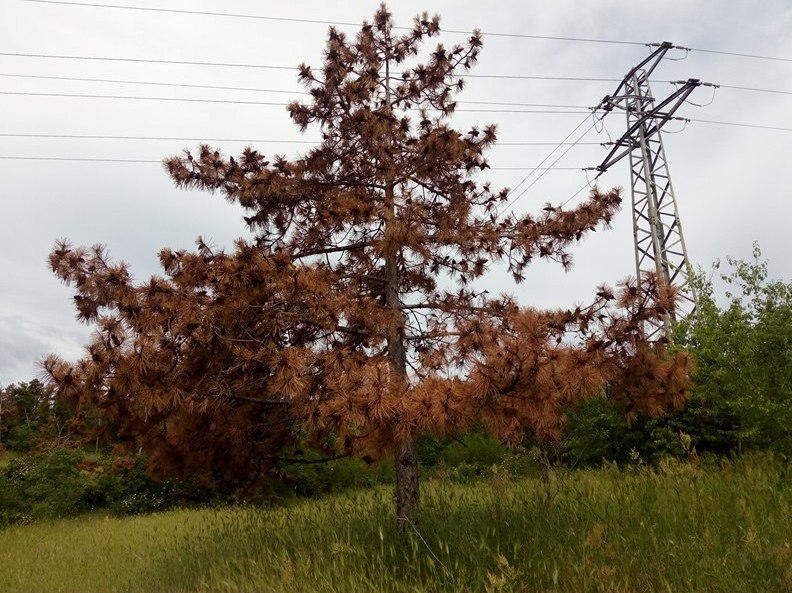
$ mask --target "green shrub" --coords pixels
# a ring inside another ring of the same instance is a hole
[[[688,407],[676,413],[657,417],[640,416],[629,426],[621,410],[606,398],[597,398],[582,405],[569,414],[568,433],[563,443],[562,460],[572,467],[585,467],[598,466],[604,462],[629,463],[639,460],[653,465],[668,457],[687,458],[694,450],[703,453],[729,453],[724,449],[711,450],[716,437],[710,435],[711,425],[698,424],[698,418],[701,414],[701,402],[697,400],[690,403]]]
[[[690,434],[694,445],[699,450],[719,453],[748,449],[770,449],[787,455],[792,454],[792,283],[769,280],[767,262],[762,260],[759,246],[755,243],[751,261],[726,258],[731,271],[719,275],[726,288],[727,305],[721,307],[716,301],[713,283],[701,274],[696,278],[699,300],[695,316],[677,329],[677,341],[694,354],[696,364],[693,379],[693,398],[684,412],[674,419],[680,429]]]
[[[440,462],[441,456],[444,450],[451,441],[448,439],[443,439],[428,435],[421,435],[415,442],[415,452],[419,466],[426,468],[435,466]]]
[[[512,451],[505,456],[503,458],[497,467],[499,471],[505,472],[512,478],[535,478],[540,476],[550,468],[550,464],[544,451],[538,447],[533,447],[526,451]]]
[[[601,397],[586,402],[569,414],[566,437],[563,444],[563,459],[574,467],[585,467],[600,464],[603,460],[620,462],[626,460],[629,451],[626,447],[626,435],[628,428],[624,415],[607,398]]]
[[[378,484],[392,482],[394,471],[391,464],[386,460],[370,465],[357,458],[344,458],[321,463],[296,463],[285,468],[283,473],[288,483],[292,484],[293,492],[298,496],[307,497],[330,493],[340,492],[354,487],[368,487]],[[305,455],[306,461],[315,461],[322,457],[316,452]]]
[[[676,347],[686,348],[694,357],[691,398],[684,409],[658,418],[639,418],[628,428],[624,415],[604,398],[591,401],[570,413],[564,452],[564,460],[573,465],[596,465],[604,459],[621,463],[628,462],[635,456],[647,462],[656,462],[666,456],[685,457],[691,453],[725,455],[752,449],[771,450],[787,456],[792,455],[792,284],[768,280],[767,263],[762,260],[758,246],[754,245],[753,260],[745,261],[727,258],[731,271],[719,275],[727,290],[725,306],[717,304],[713,282],[700,273],[694,279],[698,295],[697,311],[691,319],[679,324],[675,332]]]
[[[481,429],[476,429],[464,435],[457,440],[449,441],[440,454],[440,458],[447,466],[455,466],[465,463],[480,468],[499,463],[508,454],[508,449],[500,442],[488,435]]]
[[[24,453],[28,452],[34,448],[38,441],[39,435],[35,427],[29,424],[20,424],[9,428],[5,442],[5,447],[10,451],[18,453]]]
[[[131,462],[102,454],[88,453],[80,449],[58,448],[14,459],[0,470],[0,524],[9,524],[44,518],[67,517],[98,509],[105,509],[115,514],[130,514],[167,509],[175,503],[174,490],[171,483],[154,481],[145,474],[145,462],[141,457]]]

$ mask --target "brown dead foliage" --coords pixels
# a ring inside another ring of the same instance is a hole
[[[397,36],[384,6],[353,38],[331,27],[321,68],[301,65],[297,72],[311,99],[289,105],[289,114],[299,128],[318,127],[323,142],[293,161],[248,149],[235,159],[205,145],[164,162],[177,187],[216,191],[243,208],[255,241],[239,240],[230,252],[213,250],[199,239],[197,251],[161,251],[163,275],[135,283],[126,264],[109,262],[103,247],[77,248],[59,240],[49,258],[53,272],[74,288],[78,318],[97,327],[84,359],[71,365],[52,355],[43,365],[60,390],[82,405],[100,409],[116,437],[149,451],[155,470],[254,477],[267,469],[283,446],[308,437],[318,444],[331,433],[339,451],[378,457],[419,433],[454,434],[482,421],[501,438],[518,444],[526,430],[547,438],[559,436],[567,407],[608,388],[629,413],[657,413],[684,400],[687,389],[687,358],[667,355],[664,345],[641,343],[641,322],[669,314],[674,293],[649,276],[612,290],[601,286],[591,304],[574,310],[542,311],[518,306],[512,298],[477,292],[472,286],[496,264],[506,265],[519,283],[529,263],[540,257],[570,266],[569,247],[593,230],[608,225],[620,205],[619,192],[593,190],[584,202],[570,210],[548,205],[537,216],[499,213],[508,192],[474,182],[474,175],[489,167],[484,152],[497,141],[494,125],[460,132],[448,125],[467,72],[475,63],[483,42],[475,30],[463,46],[437,46],[422,64],[417,58],[421,43],[439,33],[439,18],[421,14],[407,33]]]

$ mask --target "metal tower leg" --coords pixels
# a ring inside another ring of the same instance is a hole
[[[642,272],[651,271],[667,283],[677,288],[678,297],[676,314],[667,316],[662,322],[647,322],[644,329],[646,339],[657,339],[661,333],[670,339],[671,323],[674,317],[685,317],[695,310],[696,293],[690,282],[691,272],[676,200],[660,131],[655,128],[650,135],[647,123],[646,110],[654,102],[645,72],[635,72],[628,82],[625,95],[629,97],[626,111],[628,129],[636,129],[633,137],[635,150],[629,152],[636,272],[639,278]]]

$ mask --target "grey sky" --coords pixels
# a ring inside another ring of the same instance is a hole
[[[37,376],[36,359],[50,351],[75,359],[91,330],[75,322],[71,294],[47,271],[46,258],[55,238],[67,237],[77,244],[105,243],[114,257],[128,261],[138,279],[158,272],[157,253],[161,247],[190,248],[199,234],[226,248],[245,230],[238,211],[218,196],[175,190],[158,164],[0,160],[0,218],[0,385]],[[440,13],[444,29],[483,30],[485,46],[474,74],[603,77],[620,78],[649,52],[648,47],[535,40],[485,35],[494,32],[655,42],[666,40],[685,46],[792,58],[792,4],[785,0],[753,1],[678,0],[570,2],[509,1],[484,3],[409,0],[391,4],[398,25],[408,25],[417,12]],[[789,250],[791,132],[697,124],[670,123],[664,138],[691,259],[704,266],[728,254],[748,258],[753,240],[759,240],[775,277],[792,278]],[[296,66],[300,62],[319,64],[327,29],[324,25],[136,11],[0,0],[0,52],[162,59]],[[0,95],[0,134],[80,134],[300,140],[283,107],[273,106]],[[609,232],[592,235],[575,251],[575,268],[567,275],[551,265],[537,264],[524,284],[514,287],[505,275],[495,272],[491,286],[517,294],[524,303],[565,306],[588,299],[598,282],[613,283],[634,272],[629,202]],[[29,58],[0,56],[0,74],[80,77],[293,90],[299,92],[294,71],[280,70]],[[698,78],[715,83],[792,91],[792,62],[748,59],[693,51],[685,60],[664,62],[654,76],[659,80]],[[0,156],[160,159],[198,143],[175,141],[40,139],[0,136]],[[459,100],[595,105],[616,83],[511,80],[472,78]],[[289,94],[48,80],[0,76],[0,91],[122,95],[287,102]],[[370,18],[379,2],[219,2],[176,0],[158,3],[117,0],[116,4],[354,22]],[[684,106],[680,116],[792,128],[792,96],[719,89],[708,107]],[[474,124],[497,123],[501,142],[558,142],[580,122],[582,115],[458,113],[454,124],[462,130]],[[550,171],[515,204],[515,210],[538,210],[545,201],[563,202],[587,181],[581,171]],[[531,167],[537,165],[552,147],[502,146],[489,154],[492,167]],[[599,145],[573,148],[557,166],[581,167],[598,165],[606,152]],[[615,114],[606,119],[606,132],[592,132],[582,141],[603,142],[624,132],[624,120]],[[624,161],[598,181],[601,188],[630,185],[627,165]],[[497,186],[515,186],[528,171],[492,171],[486,175]],[[262,153],[296,155],[299,144],[256,143]],[[214,143],[226,153],[240,153],[246,143]],[[690,100],[707,104],[713,91],[699,88]],[[673,91],[670,84],[652,84],[657,97]],[[445,33],[441,41],[452,45],[461,36]]]

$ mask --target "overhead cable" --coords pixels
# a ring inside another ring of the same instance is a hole
[[[0,155],[0,160],[19,160],[42,161],[70,161],[93,162],[143,163],[152,164],[162,164],[163,160],[145,159],[107,158],[74,157],[34,156]],[[583,167],[543,167],[538,170],[581,170]],[[488,170],[516,170],[525,171],[528,167],[487,167]]]
[[[298,67],[291,66],[260,64],[182,60],[173,60],[138,58],[125,58],[102,56],[91,56],[13,52],[0,52],[0,56],[46,59],[81,60],[141,63],[150,63],[176,65],[188,65],[222,67],[267,69],[285,70],[296,72]],[[621,81],[621,79],[603,77],[543,76],[523,75],[475,74],[466,73],[464,77],[475,78],[508,79],[543,80],[583,82],[608,82]]]
[[[319,144],[321,140],[289,140],[267,139],[194,137],[166,136],[105,135],[93,134],[54,134],[32,133],[16,133],[0,132],[0,137],[37,138],[58,139],[101,139],[124,140],[163,141],[185,141],[208,142],[239,142],[285,144]],[[518,146],[555,146],[559,143],[551,142],[496,142],[495,147],[505,146],[509,147]],[[570,145],[603,145],[598,142],[580,142],[578,143],[564,143]]]
[[[731,85],[718,85],[719,89],[720,88],[745,91],[766,93],[777,94],[792,95],[792,91],[771,89],[751,87]]]
[[[5,77],[29,79],[55,80],[85,82],[94,82],[118,84],[126,84],[152,86],[225,90],[260,92],[291,94],[310,94],[304,91],[248,87],[239,87],[195,84],[151,81],[139,81],[124,79],[113,79],[86,77],[58,76],[44,75],[36,75],[12,73],[0,73],[0,76]]]
[[[558,169],[563,169],[555,165],[574,147],[575,143],[569,146],[554,159],[550,166],[534,169],[543,171],[534,179],[515,197],[508,203],[504,209],[505,211],[507,209],[515,203],[541,179],[542,179],[549,170]],[[586,135],[596,126],[596,121],[579,136],[578,141]],[[585,168],[581,168],[577,170],[585,170]]]
[[[722,121],[692,118],[681,118],[687,121],[695,123],[702,123],[720,125],[769,130],[792,132],[792,127],[787,127],[764,125],[735,122]]]
[[[129,163],[162,163],[162,160],[138,159],[125,159],[103,158],[62,157],[18,156],[8,156],[0,155],[0,159],[5,160],[21,160],[44,161],[71,161],[94,162],[106,162]]]
[[[64,5],[70,6],[128,10],[178,14],[186,14],[217,17],[251,19],[310,24],[361,27],[361,22],[350,22],[275,16],[249,14],[162,8],[80,2],[68,2],[60,0],[23,0],[31,3]],[[645,42],[622,40],[585,38],[566,36],[555,36],[514,33],[492,32],[487,31],[481,33],[487,36],[559,41],[644,46]],[[472,31],[448,29],[441,29],[446,33],[470,35]],[[394,26],[393,28],[399,30],[412,30],[412,27]]]
[[[154,81],[140,81],[136,80],[46,75],[37,75],[0,72],[0,77],[9,77],[13,78],[105,83],[186,88],[274,93],[296,95],[310,95],[307,91],[250,87],[196,84]],[[585,106],[575,105],[557,105],[516,102],[508,102],[460,99],[457,103],[472,104],[487,104],[496,105],[557,107],[574,108],[585,108]],[[792,95],[792,91],[732,85],[718,84],[716,88],[744,91],[777,94]],[[530,79],[543,80],[611,82],[617,79],[569,77],[549,77],[537,76]],[[686,81],[659,80],[658,82],[676,85]],[[492,75],[499,77],[508,75]],[[514,75],[515,79],[520,75]]]
[[[152,59],[140,58],[122,58],[103,56],[89,56],[46,54],[15,52],[0,52],[0,56],[52,59],[77,60],[100,61],[165,64],[228,67],[247,68],[270,69],[296,71],[297,67],[289,66],[236,63],[177,60]]]
[[[762,55],[746,53],[734,52],[719,50],[696,48],[690,48],[690,51],[730,56],[737,57],[786,62],[792,62],[792,58]]]
[[[269,21],[359,27],[362,23],[352,22],[249,14],[149,7],[56,0],[22,0],[31,3],[124,10],[179,14],[186,14],[217,17],[265,20]],[[492,37],[518,38],[570,42],[640,46],[651,46],[651,43],[641,41],[560,36],[485,31],[481,34]],[[788,62],[792,62],[792,58],[763,55],[750,53],[702,48],[684,48],[688,51],[754,59]],[[472,31],[453,29],[441,29],[446,33],[469,35]],[[411,30],[411,27],[395,26],[396,30]]]
[[[286,107],[287,103],[279,102],[255,101],[224,99],[195,98],[116,95],[78,94],[67,93],[33,92],[0,91],[0,95],[49,97],[62,98],[79,98],[102,99],[127,100],[161,101],[170,102],[188,102],[226,104],[263,105]],[[539,114],[574,114],[589,113],[586,111],[581,111],[545,109],[491,109],[477,108],[467,109],[463,108],[453,110],[457,112],[506,113]],[[411,110],[419,110],[419,108],[411,108]]]
[[[530,178],[538,168],[545,164],[561,146],[566,144],[569,139],[588,121],[588,115],[578,124],[572,130],[561,142],[557,143],[553,149],[538,163],[537,167],[533,168],[517,185],[510,190],[509,196],[516,192],[518,188]],[[506,207],[510,206],[515,201],[513,200],[508,203]],[[573,146],[574,142],[570,144]]]
[[[257,139],[223,138],[177,137],[175,136],[168,137],[120,135],[76,134],[49,134],[27,133],[0,133],[0,137],[35,138],[60,139],[102,139],[125,140],[168,141],[187,141],[210,142],[246,142],[288,144],[317,144],[321,141],[297,140]]]

